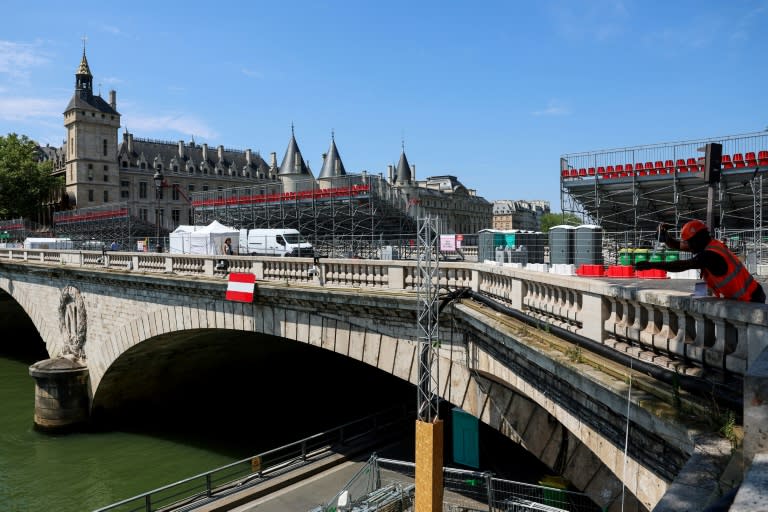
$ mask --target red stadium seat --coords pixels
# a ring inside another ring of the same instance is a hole
[[[685,160],[681,159],[677,159],[675,165],[677,173],[682,172],[686,172],[687,170],[686,163],[685,165]]]
[[[758,152],[758,165],[763,166],[768,166],[768,151],[764,150],[762,150]]]
[[[589,167],[588,170],[587,174],[590,176],[595,176],[596,172],[596,171],[595,167]]]
[[[569,173],[570,177],[577,177],[578,175],[578,169],[572,168],[574,169],[570,169]]]
[[[756,152],[746,152],[745,157],[746,167],[756,167],[757,165],[757,159],[755,153]]]
[[[634,173],[634,165],[631,163],[626,163],[624,166],[624,172],[620,174],[620,176],[625,177],[632,176]]]
[[[697,172],[698,170],[698,164],[696,159],[694,158],[688,158],[687,161],[687,171],[690,172]]]
[[[650,161],[646,161],[644,165],[644,170],[646,175],[654,175],[656,174],[655,170],[654,163]]]
[[[732,159],[735,167],[738,168],[742,168],[746,166],[742,153],[734,153]]]
[[[561,170],[561,177],[563,177],[564,178],[569,176],[569,171],[568,169],[565,169]]]
[[[597,169],[597,173],[599,176],[604,175],[606,171],[605,167],[601,166],[598,166]]]
[[[732,163],[730,155],[726,154],[724,154],[721,161],[722,165],[722,169],[730,169],[734,168],[733,161]]]
[[[674,168],[675,166],[673,161],[671,160],[667,160],[664,162],[665,174],[673,174],[674,172]]]
[[[587,176],[587,170],[584,168],[580,168],[579,171],[579,176]]]

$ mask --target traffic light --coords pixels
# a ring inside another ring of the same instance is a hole
[[[719,182],[720,178],[722,159],[722,144],[718,143],[707,143],[705,147],[704,172],[704,180],[709,184],[713,184]]]

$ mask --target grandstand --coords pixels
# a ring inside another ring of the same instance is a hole
[[[299,230],[313,245],[319,254],[338,257],[350,256],[374,257],[384,245],[402,246],[403,239],[414,239],[416,234],[416,218],[408,214],[414,206],[403,191],[393,186],[380,176],[371,176],[364,173],[357,175],[345,175],[321,182],[308,180],[293,187],[296,191],[286,191],[282,183],[256,187],[242,187],[213,191],[193,193],[191,197],[196,225],[205,225],[214,220],[236,228],[293,228]]]
[[[563,212],[575,214],[587,222],[601,226],[609,236],[631,238],[630,244],[639,246],[651,239],[659,222],[665,222],[678,228],[691,219],[707,220],[709,185],[704,176],[704,146],[708,143],[722,143],[722,165],[719,182],[713,184],[712,217],[715,236],[729,242],[732,247],[756,254],[759,262],[768,255],[763,220],[767,212],[763,198],[768,196],[768,132],[756,133],[561,155],[560,167],[561,201]]]
[[[125,248],[132,247],[135,240],[144,239],[154,239],[159,228],[134,213],[129,202],[121,202],[100,206],[54,212],[53,219],[55,235],[59,237],[68,237],[77,243],[94,239],[106,242],[117,241]],[[167,230],[160,229],[161,235],[167,235]],[[152,240],[153,245],[159,241]]]

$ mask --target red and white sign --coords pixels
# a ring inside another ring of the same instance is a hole
[[[225,299],[227,300],[251,303],[253,299],[256,278],[255,274],[249,273],[230,273]]]

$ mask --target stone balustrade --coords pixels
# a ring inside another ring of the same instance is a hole
[[[525,314],[613,348],[619,345],[660,353],[674,361],[685,361],[698,368],[715,368],[743,376],[751,364],[768,345],[768,308],[762,305],[709,298],[692,297],[692,293],[676,291],[650,285],[640,288],[634,283],[619,284],[610,280],[572,276],[472,262],[439,262],[437,285],[445,289],[470,288]],[[228,261],[228,272],[254,273],[259,281],[280,281],[300,284],[405,291],[417,291],[420,277],[417,261],[410,260],[325,259],[319,262],[317,275],[310,270],[316,265],[311,258],[293,258],[156,253],[5,249],[0,252],[0,260],[85,267],[149,273],[168,273],[206,277],[225,277],[226,273],[215,264],[225,257]]]

